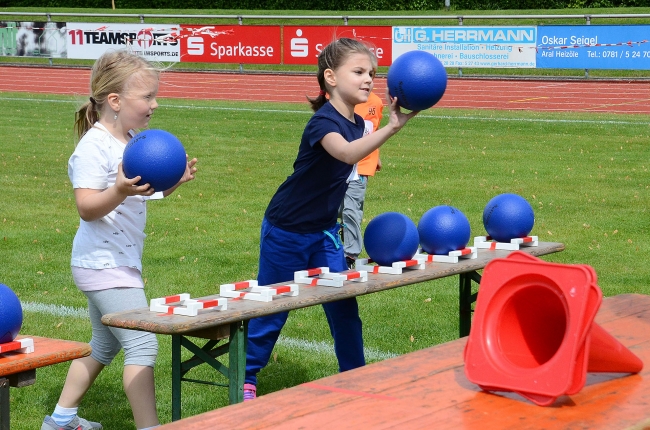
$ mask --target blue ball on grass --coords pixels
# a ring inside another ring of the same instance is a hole
[[[487,204],[483,213],[483,223],[486,231],[490,237],[498,242],[509,242],[515,238],[520,238],[528,236],[533,227],[535,221],[533,208],[526,199],[516,194],[509,193],[505,193],[493,197]]]
[[[4,284],[0,284],[0,344],[10,342],[14,340],[18,334],[21,328],[23,320],[23,315],[20,301],[14,291]]]
[[[123,170],[126,177],[130,179],[140,175],[142,179],[138,182],[139,186],[148,183],[157,191],[164,191],[176,185],[183,175],[187,166],[186,152],[181,142],[172,134],[164,130],[150,129],[139,133],[131,139],[124,150],[123,159]]]
[[[446,255],[452,251],[464,249],[469,241],[471,228],[469,221],[465,215],[458,209],[454,207],[446,205],[440,205],[430,209],[423,214],[418,223],[418,232],[422,249],[429,254],[434,255]]]
[[[409,51],[399,56],[389,68],[387,75],[387,85],[390,96],[398,98],[399,105],[411,111],[418,111],[427,109],[433,106],[442,98],[447,86],[447,73],[441,62],[431,53],[424,51]]]
[[[419,238],[416,226],[413,221],[403,214],[395,212],[387,212],[377,216],[370,221],[366,227],[364,235],[364,246],[368,255],[373,261],[382,266],[391,266],[394,262],[412,259],[417,251],[419,243]]]

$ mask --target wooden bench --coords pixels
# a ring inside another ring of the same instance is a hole
[[[218,428],[246,430],[263,428],[343,430],[370,429],[578,429],[650,429],[650,296],[629,294],[604,299],[595,321],[643,360],[645,368],[638,374],[589,373],[585,387],[577,394],[559,397],[550,407],[538,406],[515,394],[484,392],[464,376],[463,351],[468,338],[460,339],[262,396],[253,401],[229,406],[162,426],[161,430],[192,430]]]
[[[90,345],[86,343],[32,336],[18,336],[17,339],[28,337],[34,340],[34,352],[28,353],[8,352],[0,355],[0,430],[10,430],[10,418],[9,387],[19,388],[34,384],[36,379],[36,368],[43,367],[68,361],[90,355],[91,351]]]
[[[310,287],[301,284],[300,294],[295,297],[282,296],[268,303],[244,300],[229,301],[227,311],[206,310],[193,317],[155,313],[147,308],[105,315],[101,321],[107,325],[122,328],[140,330],[172,336],[172,420],[181,419],[181,381],[219,385],[212,382],[187,379],[183,376],[197,366],[206,363],[228,379],[229,398],[230,404],[242,402],[243,398],[243,386],[245,374],[246,344],[248,321],[252,318],[315,305],[452,276],[459,275],[459,333],[461,337],[469,334],[472,312],[472,304],[477,299],[473,281],[477,286],[480,281],[479,271],[492,259],[506,257],[511,251],[502,250],[478,249],[476,259],[461,260],[457,263],[426,263],[425,270],[405,270],[402,275],[384,274],[371,274],[365,283],[349,282],[342,288],[318,286]],[[539,242],[537,247],[523,247],[522,251],[538,256],[562,251],[565,247],[562,243]],[[182,347],[188,350],[194,355],[185,361],[181,359]],[[227,367],[216,358],[229,353],[229,361]],[[215,295],[201,298],[208,300],[219,296]],[[202,339],[202,345],[190,337]],[[185,291],[169,292],[176,295]],[[219,343],[227,337],[229,342]],[[244,280],[231,280],[235,282]]]

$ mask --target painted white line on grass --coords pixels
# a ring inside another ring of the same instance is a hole
[[[502,121],[517,122],[544,123],[588,124],[636,125],[649,125],[644,121],[592,120],[575,120],[559,119],[537,118],[515,118],[468,116],[461,115],[457,116],[437,115],[429,115],[425,113],[421,113],[416,118],[424,118],[448,120],[462,120],[498,122]],[[214,110],[219,111],[265,112],[276,113],[313,114],[312,110],[287,110],[277,109],[224,107],[216,106],[171,105],[162,104],[160,108],[181,109]],[[35,99],[23,98],[0,97],[0,101],[23,101],[36,102],[59,103],[69,103],[80,104],[76,101],[66,100]],[[595,114],[605,114],[607,113],[593,112]]]
[[[290,348],[298,349],[314,353],[334,356],[334,345],[323,341],[309,341],[301,339],[289,338],[280,335],[277,344]],[[367,361],[380,361],[395,357],[399,354],[389,352],[385,352],[372,348],[364,348],[364,354]]]
[[[77,308],[68,306],[48,304],[28,302],[23,302],[21,303],[23,311],[46,314],[65,317],[85,318],[89,318],[89,314],[87,308]]]
[[[28,302],[21,302],[23,311],[36,313],[53,315],[58,317],[89,318],[88,310],[85,308],[77,308],[68,306]],[[323,341],[310,341],[280,336],[278,340],[279,345],[292,349],[297,349],[314,353],[334,356],[334,345]],[[364,348],[364,352],[365,356],[368,361],[379,361],[395,357],[399,354],[381,351],[373,348]]]

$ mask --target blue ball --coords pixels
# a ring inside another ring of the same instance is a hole
[[[458,209],[454,207],[446,205],[440,205],[430,209],[423,214],[418,224],[418,229],[420,244],[423,250],[429,254],[438,255],[446,255],[452,251],[464,249],[469,241],[470,235],[470,223],[466,216]]]
[[[138,182],[139,186],[148,183],[157,191],[164,191],[174,186],[182,177],[187,166],[186,152],[180,141],[172,134],[162,130],[150,129],[139,133],[131,139],[124,150],[123,159],[123,170],[126,177],[130,179],[140,175],[142,179]]]
[[[21,328],[23,319],[22,307],[20,301],[14,292],[7,286],[3,284],[0,284],[0,344],[10,342],[14,340],[18,334]]]
[[[364,246],[369,257],[378,264],[382,266],[391,266],[394,262],[412,259],[417,251],[419,243],[417,228],[413,221],[405,215],[395,212],[386,212],[376,217],[369,222],[365,230],[364,237]]]
[[[388,71],[387,78],[387,85],[390,96],[398,98],[399,105],[411,111],[418,111],[430,108],[442,98],[447,86],[447,73],[441,62],[431,53],[424,51],[410,51],[401,55],[393,62]]]
[[[486,231],[491,238],[499,242],[510,242],[511,239],[524,237],[528,236],[534,225],[534,212],[532,207],[527,200],[516,194],[505,193],[496,196],[489,201],[484,210],[483,215],[483,223]]]

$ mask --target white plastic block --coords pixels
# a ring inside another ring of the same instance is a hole
[[[534,246],[538,246],[538,236],[528,236],[521,238],[515,238],[508,242],[499,242],[495,241],[489,236],[478,236],[474,238],[474,246],[481,249],[500,250],[518,250],[522,247]]]
[[[186,293],[160,298],[151,299],[150,304],[150,311],[155,312],[159,312],[166,313],[169,307],[170,306],[165,306],[171,303],[182,302],[186,300],[190,299],[190,294]]]
[[[294,282],[298,284],[304,284],[312,286],[321,286],[336,287],[338,288],[343,287],[345,281],[362,282],[367,282],[367,271],[359,271],[343,273],[331,273],[327,267],[322,267],[320,268],[294,272]]]
[[[390,266],[382,266],[371,264],[372,260],[364,258],[362,259],[357,259],[355,263],[355,268],[372,273],[397,274],[402,274],[403,269],[422,270],[425,268],[425,261],[421,258],[416,258],[415,255],[413,259],[395,262]]]
[[[11,351],[25,354],[34,352],[34,344],[33,339],[29,338],[24,338],[12,341],[6,343],[0,344],[0,354],[6,353]]]
[[[460,259],[473,259],[477,258],[477,247],[467,247],[463,249],[451,251],[446,255],[423,254],[420,249],[414,258],[424,258],[425,263],[426,262],[458,263]]]
[[[259,283],[255,280],[249,280],[231,284],[221,284],[220,289],[219,295],[224,297],[237,298],[243,297],[242,296],[241,290],[257,287]]]

